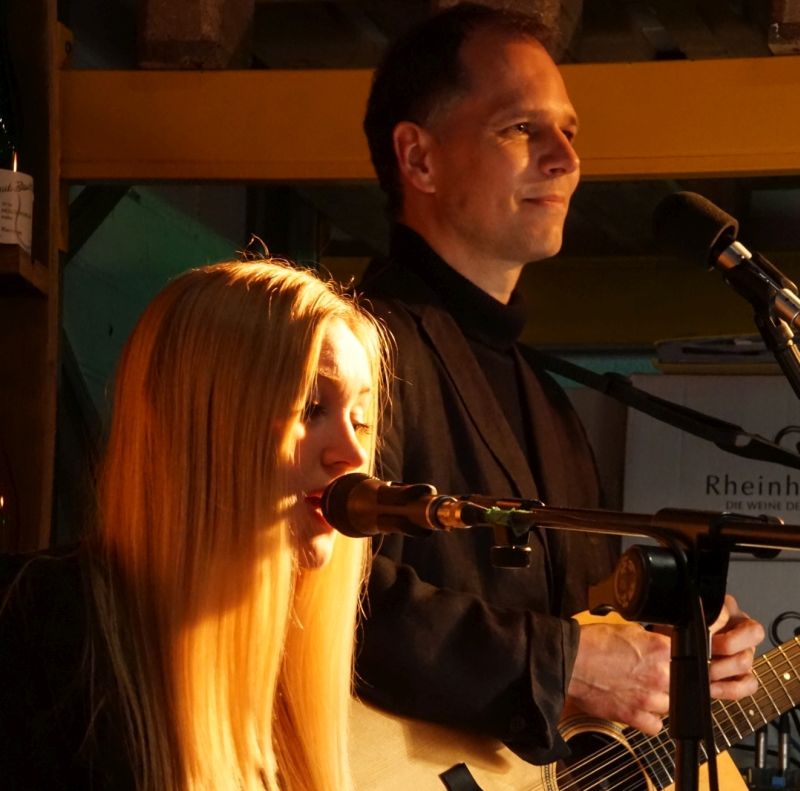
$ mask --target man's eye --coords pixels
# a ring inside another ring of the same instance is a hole
[[[530,124],[526,122],[522,122],[513,125],[510,129],[511,133],[527,135],[531,133]]]
[[[317,418],[323,416],[325,411],[323,406],[318,402],[308,402],[304,408],[302,416],[302,420],[305,424]]]

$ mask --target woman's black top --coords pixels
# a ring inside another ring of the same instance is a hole
[[[118,701],[111,678],[109,658],[98,633],[86,571],[88,563],[84,547],[72,547],[29,555],[0,555],[0,786],[18,791],[58,791],[62,789],[113,789],[123,791],[136,787],[127,753]]]

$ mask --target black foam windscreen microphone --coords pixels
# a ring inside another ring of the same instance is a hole
[[[711,268],[719,270],[728,284],[753,305],[757,312],[765,310],[795,329],[800,328],[800,301],[795,284],[759,253],[751,253],[737,238],[740,224],[736,220],[703,196],[692,192],[677,192],[666,197],[657,206],[653,216],[653,226],[655,238],[662,248],[687,259],[704,262]]]
[[[425,535],[433,531],[467,527],[481,523],[486,509],[472,503],[447,495],[440,495],[431,484],[402,484],[386,482],[362,473],[354,472],[335,478],[323,492],[321,505],[324,518],[339,532],[352,537],[369,537],[383,533],[398,533],[415,537]]]
[[[662,248],[690,260],[707,261],[710,268],[714,267],[717,256],[737,238],[739,229],[738,221],[701,195],[691,192],[677,192],[664,197],[656,208],[653,217],[653,227],[656,240]]]

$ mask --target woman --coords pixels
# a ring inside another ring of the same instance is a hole
[[[15,788],[63,788],[209,789],[348,789],[346,735],[357,602],[364,569],[365,543],[336,535],[321,516],[319,495],[330,480],[349,471],[371,468],[386,346],[378,326],[351,301],[313,275],[274,261],[220,264],[190,271],[169,284],[149,305],[125,347],[117,376],[113,421],[100,478],[98,527],[77,553],[29,561],[6,598],[1,645],[14,647],[0,669],[6,688],[0,701],[0,770]],[[89,601],[84,640],[75,637],[83,596]]]

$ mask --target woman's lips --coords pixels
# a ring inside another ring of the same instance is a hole
[[[304,498],[305,502],[313,508],[321,508],[322,504],[322,493],[313,492],[315,493],[311,493],[305,494]]]
[[[324,516],[322,506],[322,492],[316,493],[317,492],[304,495],[304,501],[313,519],[319,522],[327,529],[331,529],[327,521]]]

